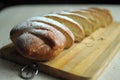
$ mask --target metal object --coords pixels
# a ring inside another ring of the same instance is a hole
[[[36,64],[32,64],[28,65],[25,65],[22,69],[21,67],[20,73],[20,77],[26,80],[31,79],[33,79],[36,74],[37,76],[38,72],[38,68]]]

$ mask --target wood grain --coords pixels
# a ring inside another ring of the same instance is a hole
[[[54,59],[50,61],[46,62],[36,62],[38,65],[39,66],[39,70],[47,73],[54,76],[70,80],[87,80],[91,79],[92,80],[96,80],[104,70],[117,52],[119,49],[120,51],[120,23],[114,22],[114,23],[110,25],[111,26],[105,28],[101,28],[97,30],[92,34],[88,37],[87,37],[80,43],[75,43],[74,46],[69,49],[67,49],[62,52]],[[0,52],[2,57],[9,60],[17,63],[23,65],[31,63],[31,61],[19,55],[17,51],[16,52],[15,47],[13,44],[9,44],[1,49]]]

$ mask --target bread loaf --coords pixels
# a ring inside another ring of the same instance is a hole
[[[47,14],[43,16],[38,16],[30,18],[15,26],[10,32],[10,38],[16,47],[16,48],[21,55],[29,59],[36,61],[46,61],[50,60],[54,58],[62,51],[66,48],[66,49],[72,47],[72,46],[74,43],[75,42],[79,42],[81,41],[87,36],[94,32],[95,30],[100,28],[101,27],[105,27],[109,25],[113,22],[113,19],[111,14],[109,10],[105,9],[95,8],[90,8],[86,9],[81,9],[69,11],[64,11],[57,13]]]

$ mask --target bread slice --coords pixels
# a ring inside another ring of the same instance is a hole
[[[61,12],[60,15],[68,17],[79,23],[81,26],[82,24],[83,30],[84,28],[85,34],[86,36],[90,35],[95,29],[95,28],[92,22],[86,17],[78,14],[67,12]]]
[[[94,15],[98,16],[99,20],[100,19],[102,20],[100,21],[102,26],[100,27],[106,27],[107,26],[107,22],[105,16],[98,11],[93,9],[85,9],[85,10],[90,12],[92,14],[96,14]]]
[[[82,15],[86,17],[90,20],[92,20],[90,21],[94,23],[93,24],[96,30],[97,29],[100,27],[101,27],[101,23],[99,18],[95,15],[94,15],[87,11],[81,10],[73,10],[69,12],[74,13]]]
[[[113,19],[111,13],[106,9],[99,8],[93,7],[94,8],[89,8],[89,9],[98,11],[101,15],[102,14],[107,22],[107,25],[111,24],[113,21]]]
[[[56,14],[49,14],[45,15],[45,17],[55,20],[63,24],[71,30],[75,37],[75,42],[80,42],[85,36],[84,30],[83,29],[81,25],[80,25],[76,22],[70,18],[60,15]]]
[[[108,10],[107,9],[103,9],[105,12],[107,16],[107,20],[109,24],[110,25],[113,21],[112,13]]]
[[[36,22],[41,22],[49,25],[55,28],[61,32],[63,33],[66,38],[67,42],[66,43],[66,47],[64,48],[69,48],[73,45],[74,41],[74,36],[72,32],[66,27],[62,24],[57,21],[54,20],[46,17],[35,16],[37,17],[33,17],[29,19],[27,19],[33,22],[35,21]]]

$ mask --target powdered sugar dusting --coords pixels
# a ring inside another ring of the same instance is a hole
[[[26,32],[21,35],[17,38],[17,42],[15,43],[20,44],[20,46],[21,46],[25,48],[27,46],[31,44],[32,40],[34,40],[32,38],[36,36],[32,36],[32,34],[30,35],[30,33]],[[36,37],[37,38],[37,37]],[[18,46],[19,46],[19,45]]]
[[[29,46],[34,46],[35,45],[35,51],[37,47],[38,46],[42,46],[40,45],[45,44],[43,40],[36,36],[30,33],[26,32],[24,33],[20,36],[17,38],[16,44],[19,48],[23,48],[23,49],[28,51],[29,53],[30,54],[33,50],[34,52],[34,48]],[[32,51],[31,50],[32,48]]]

